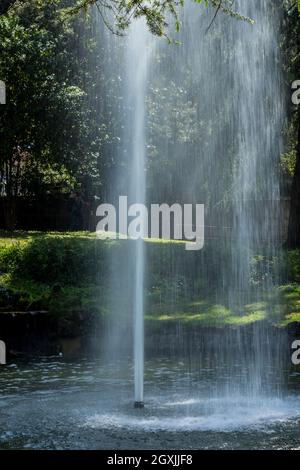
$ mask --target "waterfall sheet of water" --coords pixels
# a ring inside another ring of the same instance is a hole
[[[164,280],[157,286],[168,299],[164,300],[166,311],[171,302],[175,313],[181,306],[181,296],[189,292],[191,303],[195,297],[212,302],[216,310],[242,317],[250,311],[253,316],[262,317],[260,305],[276,283],[274,277],[261,272],[262,280],[254,284],[252,278],[252,255],[264,251],[270,259],[277,254],[278,224],[273,207],[279,199],[278,161],[281,149],[281,133],[283,114],[279,44],[280,2],[240,0],[234,3],[237,10],[255,20],[254,26],[219,13],[207,34],[206,30],[214,12],[191,2],[186,3],[182,16],[181,46],[170,45],[161,39],[153,39],[142,20],[135,20],[131,26],[128,37],[122,44],[124,55],[120,72],[123,89],[120,123],[123,133],[118,157],[120,177],[115,189],[116,195],[127,194],[130,203],[144,203],[148,201],[159,203],[204,203],[206,207],[206,221],[214,236],[206,238],[202,258],[197,253],[185,255],[186,259],[171,256],[168,268],[160,266],[159,273],[165,269]],[[267,394],[277,394],[276,386],[266,386],[266,378],[276,360],[280,371],[280,352],[276,345],[277,339],[262,325],[234,336],[236,344],[232,347],[232,337],[225,330],[221,345],[215,344],[218,338],[208,338],[206,352],[220,350],[231,369],[225,381],[215,379],[214,395],[219,397],[238,396],[252,400]],[[135,402],[143,402],[144,350],[144,301],[150,267],[145,260],[145,247],[142,239],[135,242],[127,267],[116,255],[112,267],[112,303],[119,335],[111,347],[115,352],[127,339],[119,325],[123,310],[132,311],[134,319],[134,358]],[[187,341],[179,330],[175,339],[179,345]],[[187,281],[183,279],[188,266],[193,273]],[[196,364],[208,358],[197,357]],[[243,374],[235,364],[242,364]],[[189,352],[190,345],[184,343],[184,348]]]
[[[231,243],[231,273],[232,277],[228,291],[228,298],[231,308],[242,314],[245,305],[257,302],[276,284],[277,272],[268,278],[267,273],[263,282],[254,288],[251,284],[251,273],[253,254],[263,252],[273,260],[278,253],[279,226],[272,208],[280,198],[278,166],[281,144],[280,130],[283,125],[282,102],[280,84],[281,79],[279,47],[278,12],[276,2],[260,1],[247,2],[243,0],[239,0],[234,7],[256,21],[252,26],[242,22],[231,31],[231,41],[235,43],[232,65],[234,69],[232,88],[233,112],[236,117],[235,136],[236,160],[233,171],[232,188],[233,227],[234,238]],[[266,393],[275,393],[279,391],[262,385],[263,379],[274,360],[270,345],[278,340],[266,333],[262,324],[260,331],[254,333],[252,358],[250,363],[245,363],[245,367],[249,366],[250,376],[246,384],[241,384],[241,392],[251,399],[261,396]],[[250,361],[246,352],[247,344],[242,343],[239,355],[246,361]]]

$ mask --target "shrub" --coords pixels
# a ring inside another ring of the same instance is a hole
[[[294,249],[296,250],[291,250],[287,252],[287,270],[288,280],[292,282],[300,282],[300,249]]]

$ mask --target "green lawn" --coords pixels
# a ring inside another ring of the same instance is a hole
[[[281,327],[286,326],[290,323],[295,322],[300,322],[300,284],[283,285],[264,295],[264,300],[245,305],[238,309],[236,305],[231,309],[226,306],[214,303],[208,300],[200,300],[185,304],[175,306],[169,305],[164,305],[150,308],[150,312],[146,314],[146,320],[151,321],[170,322],[179,321],[185,324],[196,324],[204,326],[215,326],[234,325],[238,326],[247,325],[259,321],[266,320],[275,325]]]
[[[132,241],[109,241],[99,240],[94,233],[82,232],[20,232],[9,233],[0,232],[0,311],[46,310],[56,316],[68,317],[89,315],[108,315],[107,298],[109,294],[109,283],[107,277],[110,250],[119,250],[120,263],[129,262],[126,248]],[[259,299],[240,307],[233,305],[230,309],[227,305],[216,304],[210,295],[195,298],[191,295],[177,296],[176,301],[168,302],[165,289],[172,289],[161,270],[161,264],[168,266],[170,250],[177,250],[176,255],[184,249],[176,243],[167,244],[165,240],[160,245],[156,239],[148,245],[153,247],[152,262],[149,268],[155,271],[155,278],[160,284],[158,296],[154,297],[149,291],[146,295],[146,322],[160,324],[180,321],[184,324],[207,326],[246,325],[259,321],[267,320],[278,326],[285,326],[292,322],[300,322],[299,252],[288,253],[288,258],[292,264],[292,270],[286,283],[268,292],[262,293]]]

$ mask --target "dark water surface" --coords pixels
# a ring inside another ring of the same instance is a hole
[[[54,357],[36,360],[12,362],[0,369],[0,449],[293,449],[300,448],[300,374],[285,372],[285,391],[275,397],[269,396],[252,397],[234,395],[232,388],[220,387],[220,380],[227,384],[226,369],[205,369],[189,371],[184,361],[154,360],[146,362],[146,406],[144,410],[134,410],[132,404],[133,384],[131,363],[128,359],[113,365],[97,361],[83,360],[70,362]],[[237,377],[240,372],[237,364]]]

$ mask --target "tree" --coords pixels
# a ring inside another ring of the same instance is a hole
[[[69,182],[80,174],[89,173],[97,155],[97,139],[91,138],[92,126],[84,85],[86,70],[85,59],[77,55],[76,44],[81,36],[81,25],[79,20],[66,23],[62,21],[53,2],[45,1],[42,6],[31,2],[24,2],[0,18],[0,39],[1,43],[0,66],[0,77],[6,82],[8,98],[7,105],[1,107],[0,124],[0,192],[9,198],[22,194],[35,194],[43,192],[43,183],[52,176],[63,174]]]
[[[291,114],[290,121],[292,130],[291,145],[291,156],[295,155],[295,161],[293,162],[294,171],[291,192],[290,217],[289,222],[287,246],[292,248],[300,246],[300,110],[299,105],[293,107]],[[286,66],[289,76],[290,83],[300,78],[300,33],[299,2],[294,0],[287,2],[284,23],[284,51],[286,59]]]
[[[65,9],[65,13],[73,15],[94,5],[96,6],[106,26],[113,32],[122,36],[134,18],[144,17],[151,32],[158,36],[164,36],[168,37],[167,30],[169,19],[172,18],[175,22],[175,29],[178,31],[180,27],[179,11],[184,5],[184,0],[135,0],[124,2],[124,0],[78,0],[77,3],[75,0]],[[253,22],[251,18],[245,17],[233,9],[233,4],[232,0],[192,0],[198,3],[213,7],[215,12],[212,22],[219,11],[236,18],[244,20],[249,22]],[[2,0],[2,4],[0,7],[0,15],[5,13],[15,4],[26,2],[26,0]],[[39,4],[47,3],[48,0],[40,0]],[[53,3],[59,3],[57,0],[53,0]]]
[[[0,7],[0,15],[6,14],[9,9],[17,0],[2,0]]]
[[[287,246],[293,248],[300,247],[300,110],[299,108],[297,122],[298,120],[298,131],[296,157],[296,161],[294,174],[291,195],[290,213],[289,222],[288,235]]]
[[[133,0],[129,1],[119,0],[79,0],[76,5],[64,10],[68,14],[76,14],[82,10],[86,10],[92,6],[96,6],[106,26],[114,33],[118,35],[123,35],[131,23],[134,18],[144,18],[150,31],[155,35],[160,36],[166,36],[169,40],[168,31],[169,21],[173,20],[177,32],[180,28],[179,10],[184,6],[184,0]],[[193,0],[197,3],[215,8],[215,16],[220,11],[226,14],[252,23],[252,19],[244,16],[233,9],[232,4],[232,0]]]

